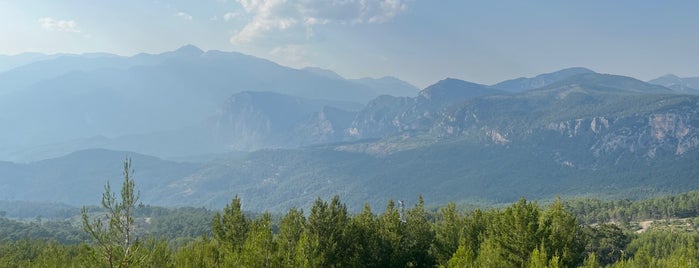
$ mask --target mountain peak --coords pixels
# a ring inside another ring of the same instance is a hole
[[[673,74],[667,74],[660,77],[661,78],[677,79],[682,79],[678,76]]]
[[[193,45],[190,44],[183,46],[174,51],[175,54],[179,55],[194,56],[198,56],[204,53],[204,51]]]
[[[449,88],[456,87],[461,89],[478,88],[484,88],[488,86],[480,84],[479,84],[458,79],[449,77],[443,79],[432,85],[431,85],[424,89],[425,90],[433,90],[439,88]]]
[[[555,72],[548,74],[563,73],[595,73],[594,71],[584,67],[568,67],[570,68],[565,68]],[[544,75],[546,74],[541,74]]]
[[[458,79],[448,77],[424,89],[420,93],[421,96],[427,99],[441,98],[468,98],[485,95],[501,93],[500,91],[492,89],[485,85],[470,82]]]

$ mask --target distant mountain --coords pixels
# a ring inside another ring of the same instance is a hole
[[[294,131],[298,132],[299,124],[305,123],[312,118],[316,120],[332,120],[333,113],[348,114],[344,117],[350,117],[353,112],[341,110],[337,108],[328,109],[328,106],[349,107],[353,106],[345,103],[307,99],[268,92],[243,92],[235,95],[228,100],[220,114],[217,118],[215,128],[216,136],[226,148],[233,148],[237,150],[255,150],[265,148],[292,147],[306,144],[293,142],[299,138],[293,135]],[[319,142],[310,140],[311,136],[306,136],[302,138],[312,143]],[[303,133],[307,135],[311,133]]]
[[[418,88],[409,83],[394,77],[386,76],[378,79],[372,78],[365,78],[355,79],[349,80],[363,85],[372,88],[382,95],[389,95],[399,97],[411,97],[415,95],[419,90]]]
[[[334,120],[336,114],[342,114],[340,117],[347,121],[338,127],[342,129],[347,128],[357,110],[362,108],[361,104],[350,102],[308,99],[269,92],[246,92],[235,94],[220,106],[216,114],[198,123],[179,128],[113,137],[97,136],[40,146],[0,148],[0,155],[14,155],[13,161],[29,162],[41,159],[58,157],[69,152],[94,148],[104,148],[114,150],[128,150],[168,158],[179,158],[191,156],[222,153],[240,150],[256,150],[266,148],[293,147],[343,139],[342,131],[331,137],[317,137],[307,132],[315,126],[305,124],[327,124],[326,120]]]
[[[343,77],[331,70],[319,68],[317,67],[306,67],[301,70],[305,71],[328,78],[340,80],[344,80],[345,78]]]
[[[695,77],[681,78],[671,74],[670,74],[648,81],[648,83],[664,86],[673,89],[679,93],[690,94],[699,94],[699,77]]]
[[[24,65],[34,62],[58,56],[56,55],[48,55],[40,53],[22,53],[15,55],[0,55],[0,72],[2,72]]]
[[[510,92],[521,92],[546,86],[573,76],[581,74],[594,73],[592,70],[580,67],[573,67],[550,73],[542,74],[532,78],[525,78],[523,77],[501,82],[491,87]]]
[[[349,102],[365,102],[381,94],[376,89],[348,80],[330,78],[305,71],[285,67],[269,61],[233,52],[209,51],[205,52],[193,46],[186,46],[174,51],[158,54],[140,54],[130,57],[122,57],[111,55],[65,55],[21,66],[0,74],[0,122],[5,130],[0,135],[0,146],[5,152],[23,151],[27,148],[56,144],[99,137],[113,138],[146,134],[193,127],[216,115],[220,106],[233,94],[244,91],[266,91],[311,99],[322,99]],[[4,154],[0,159],[17,159]]]
[[[441,109],[456,103],[481,96],[497,94],[503,94],[504,92],[492,89],[487,86],[456,79],[447,78],[425,88],[415,98],[402,97],[382,96],[370,102],[363,110],[359,111],[347,134],[357,138],[380,138],[406,131],[421,131],[429,128]]]
[[[572,76],[536,90],[539,91],[547,91],[563,89],[566,90],[571,90],[574,88],[579,88],[588,91],[595,91],[608,93],[612,92],[621,93],[633,93],[656,94],[672,94],[676,92],[668,88],[661,86],[644,82],[640,80],[631,77],[609,74],[587,73]]]
[[[356,79],[350,79],[348,80],[368,87],[373,89],[377,95],[388,95],[401,97],[402,96],[414,96],[419,90],[418,88],[407,82],[391,76],[386,76],[379,78],[370,78],[368,77]],[[344,80],[345,78],[330,70],[314,67],[307,67],[302,69],[302,70],[333,79]]]
[[[443,104],[447,104],[451,101],[467,99],[488,95],[506,93],[499,90],[490,88],[484,85],[451,78],[447,78],[427,87],[421,91],[419,96],[424,99],[433,102],[438,106],[443,106]]]
[[[154,55],[140,54],[136,56],[128,58],[115,55],[101,53],[103,54],[83,54],[79,55],[73,54],[40,55],[35,60],[0,73],[0,96],[25,89],[35,84],[75,72],[85,72],[108,68],[115,69],[123,69],[143,65],[151,65],[160,63],[166,58],[165,54],[156,56]]]

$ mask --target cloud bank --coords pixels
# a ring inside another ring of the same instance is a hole
[[[405,0],[236,0],[251,18],[244,27],[230,38],[230,42],[234,44],[243,44],[250,43],[264,39],[283,36],[285,40],[307,39],[313,36],[313,26],[333,23],[338,24],[363,24],[382,23],[390,20],[401,12],[406,9]]]
[[[77,27],[77,23],[73,20],[57,20],[50,17],[45,17],[38,20],[38,21],[45,30],[52,31],[72,32],[76,33],[80,33],[80,31]]]

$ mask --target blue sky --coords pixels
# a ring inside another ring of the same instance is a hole
[[[103,52],[131,55],[141,52],[156,53],[175,49],[186,44],[193,44],[205,50],[236,51],[268,59],[292,67],[314,66],[331,69],[348,78],[395,76],[422,87],[448,76],[489,85],[510,78],[534,75],[574,66],[587,67],[599,72],[627,75],[645,80],[669,73],[685,76],[699,76],[699,1],[476,1],[454,0],[214,0],[179,1],[132,0],[110,1],[70,0],[62,1],[16,1],[0,0],[0,54],[15,54],[23,52],[68,53]]]

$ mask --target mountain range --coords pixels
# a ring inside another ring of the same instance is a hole
[[[450,202],[510,202],[522,196],[529,198],[582,195],[629,198],[699,189],[699,118],[699,96],[693,94],[693,79],[666,76],[647,82],[625,76],[602,74],[583,68],[570,68],[529,78],[518,78],[487,86],[448,77],[420,90],[394,77],[346,79],[329,70],[317,68],[291,69],[265,60],[231,52],[203,51],[190,45],[177,50],[155,55],[142,54],[127,58],[113,55],[64,55],[27,63],[0,73],[0,115],[0,122],[9,129],[1,134],[0,156],[12,162],[0,162],[0,199],[66,203],[73,205],[95,203],[107,178],[118,184],[121,160],[127,155],[132,156],[143,201],[151,204],[223,207],[235,194],[243,199],[247,209],[283,211],[291,207],[308,207],[317,197],[328,198],[337,193],[357,211],[364,202],[381,207],[390,199],[414,199],[421,194],[431,204]]]

